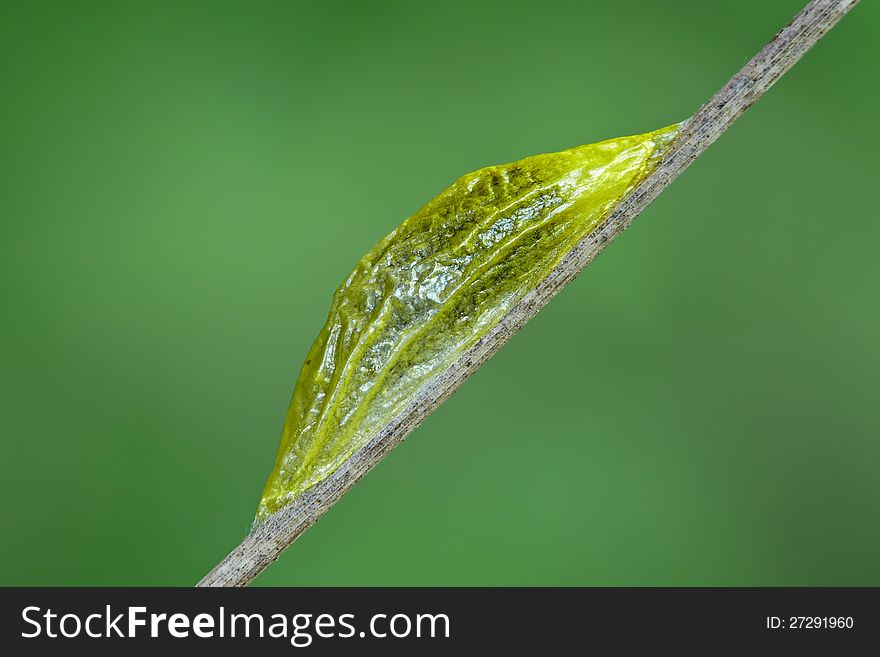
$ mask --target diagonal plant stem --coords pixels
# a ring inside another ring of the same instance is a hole
[[[656,169],[622,201],[601,225],[571,251],[551,274],[521,300],[493,329],[451,366],[432,380],[420,395],[327,479],[305,492],[301,497],[260,524],[225,558],[199,582],[198,586],[243,586],[249,583],[320,517],[391,450],[396,446],[568,283],[572,281],[610,241],[628,227],[639,213],[649,204],[751,106],[849,11],[859,0],[813,0],[718,92],[685,123],[679,136]]]

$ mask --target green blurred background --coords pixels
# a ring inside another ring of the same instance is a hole
[[[3,301],[0,419],[2,423],[0,585],[190,585],[244,537],[272,463],[294,378],[327,313],[331,292],[368,248],[458,175],[482,166],[665,125],[688,116],[798,11],[804,0],[371,3],[240,2],[5,2],[0,17],[0,270]],[[880,322],[876,161],[880,6],[865,1],[636,221],[635,225],[256,582],[267,585],[880,585]]]

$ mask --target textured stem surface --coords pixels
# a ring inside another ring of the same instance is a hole
[[[556,269],[510,311],[503,320],[449,368],[433,380],[420,395],[327,479],[307,491],[298,499],[274,514],[258,526],[225,558],[199,582],[197,586],[244,586],[254,579],[392,449],[397,445],[568,283],[615,237],[628,227],[636,216],[651,202],[753,104],[856,4],[859,0],[813,0],[713,97],[686,122],[680,135],[657,168],[631,193],[623,199],[608,218],[568,254]]]

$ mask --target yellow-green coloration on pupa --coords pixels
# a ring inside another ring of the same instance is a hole
[[[334,294],[328,320],[306,358],[295,388],[274,468],[265,487],[257,514],[258,521],[266,518],[333,473],[415,397],[423,386],[487,333],[529,291],[550,274],[566,254],[597,227],[619,201],[652,170],[678,132],[678,124],[651,133],[620,138],[486,168],[461,177],[368,252]]]

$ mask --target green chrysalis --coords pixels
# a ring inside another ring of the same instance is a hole
[[[554,270],[564,256],[608,217],[614,206],[654,168],[679,131],[678,124],[650,133],[619,138],[482,169],[462,177],[399,226],[365,255],[335,293],[326,324],[309,352],[296,383],[275,464],[264,490],[256,516],[260,522],[333,473],[411,400],[427,382],[485,335],[521,298]]]

